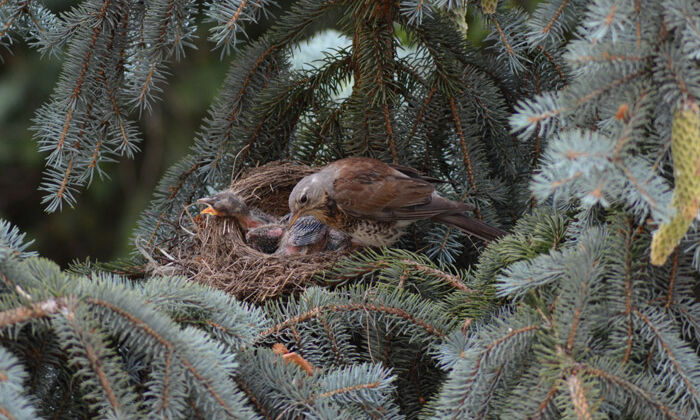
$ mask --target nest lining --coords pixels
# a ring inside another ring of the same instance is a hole
[[[289,292],[299,291],[307,286],[321,282],[315,274],[332,266],[345,252],[325,252],[316,254],[284,256],[263,253],[247,245],[244,232],[234,219],[198,216],[193,219],[189,218],[191,225],[187,227],[191,234],[189,240],[181,242],[169,253],[175,261],[169,267],[177,267],[175,271],[195,281],[233,294],[240,299],[257,302]],[[318,168],[281,161],[275,161],[259,167],[249,169],[230,185],[231,190],[245,200],[246,204],[278,217],[288,213],[288,196],[297,182],[305,176],[315,172]]]

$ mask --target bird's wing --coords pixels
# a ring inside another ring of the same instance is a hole
[[[438,178],[431,177],[424,174],[418,170],[413,168],[401,165],[395,164],[389,164],[390,167],[404,174],[409,177],[414,178],[421,179],[433,183],[447,183],[447,181],[442,180]]]
[[[415,220],[428,218],[432,218],[437,216],[459,214],[475,209],[470,204],[452,201],[444,198],[434,193],[431,198],[430,202],[422,205],[393,209],[388,217],[387,215],[387,220]]]
[[[434,188],[430,183],[419,178],[411,178],[385,164],[378,164],[374,161],[358,160],[349,165],[341,165],[337,170],[333,184],[334,197],[332,197],[343,211],[352,215],[381,219],[385,217],[391,218],[391,214],[401,209],[429,204]]]

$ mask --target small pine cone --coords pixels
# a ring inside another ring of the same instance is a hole
[[[495,13],[497,8],[498,2],[498,0],[483,0],[481,1],[482,9],[483,13],[488,15],[493,14]]]
[[[675,208],[677,213],[669,224],[662,224],[654,234],[651,246],[651,262],[655,265],[663,265],[685,234],[697,214],[700,201],[700,108],[693,100],[686,100],[674,114],[672,129],[671,148],[674,164],[674,179],[675,183],[671,205]]]
[[[674,250],[685,234],[690,225],[693,220],[685,220],[681,214],[676,214],[669,224],[662,223],[660,227],[654,232],[651,244],[651,262],[653,265],[660,266],[664,264],[669,256]]]
[[[675,113],[673,121],[671,145],[674,164],[674,178],[675,182],[674,193],[674,205],[681,213],[684,218],[690,220],[696,217],[700,200],[700,108],[694,101],[686,101],[679,110]]]
[[[456,24],[457,28],[462,34],[465,40],[469,39],[468,38],[468,25],[466,21],[467,14],[466,1],[464,7],[460,7],[452,9],[451,13],[452,21]]]

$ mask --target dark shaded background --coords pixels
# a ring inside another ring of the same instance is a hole
[[[110,179],[101,180],[97,177],[92,185],[78,196],[76,208],[64,207],[63,212],[46,214],[41,203],[42,193],[37,189],[41,181],[45,155],[40,153],[29,129],[35,110],[48,99],[58,78],[62,64],[61,59],[43,57],[21,41],[12,46],[11,51],[2,50],[0,65],[0,217],[9,220],[36,241],[31,248],[65,267],[73,259],[89,257],[105,261],[130,254],[129,238],[140,213],[146,206],[156,184],[168,166],[184,156],[192,142],[198,127],[224,78],[231,59],[219,60],[219,51],[210,51],[212,44],[206,42],[208,26],[200,25],[198,33],[197,50],[187,50],[187,58],[170,66],[171,74],[160,101],[156,103],[151,114],[144,115],[139,124],[144,140],[134,160],[124,159],[120,163],[103,165]],[[76,1],[58,1],[46,2],[54,12],[67,9]],[[131,119],[138,120],[138,114],[133,114]]]

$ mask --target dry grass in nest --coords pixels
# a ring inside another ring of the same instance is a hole
[[[199,216],[193,219],[184,215],[182,223],[190,233],[190,239],[182,242],[178,249],[169,252],[174,263],[169,267],[177,267],[177,272],[193,280],[233,294],[240,299],[257,302],[286,293],[300,290],[312,284],[318,284],[314,274],[333,265],[343,253],[333,252],[309,255],[279,256],[262,253],[248,246],[245,241],[245,236],[237,222],[230,219]],[[276,161],[247,171],[229,187],[245,200],[247,204],[279,217],[287,213],[289,193],[300,179],[317,169],[288,162]]]

